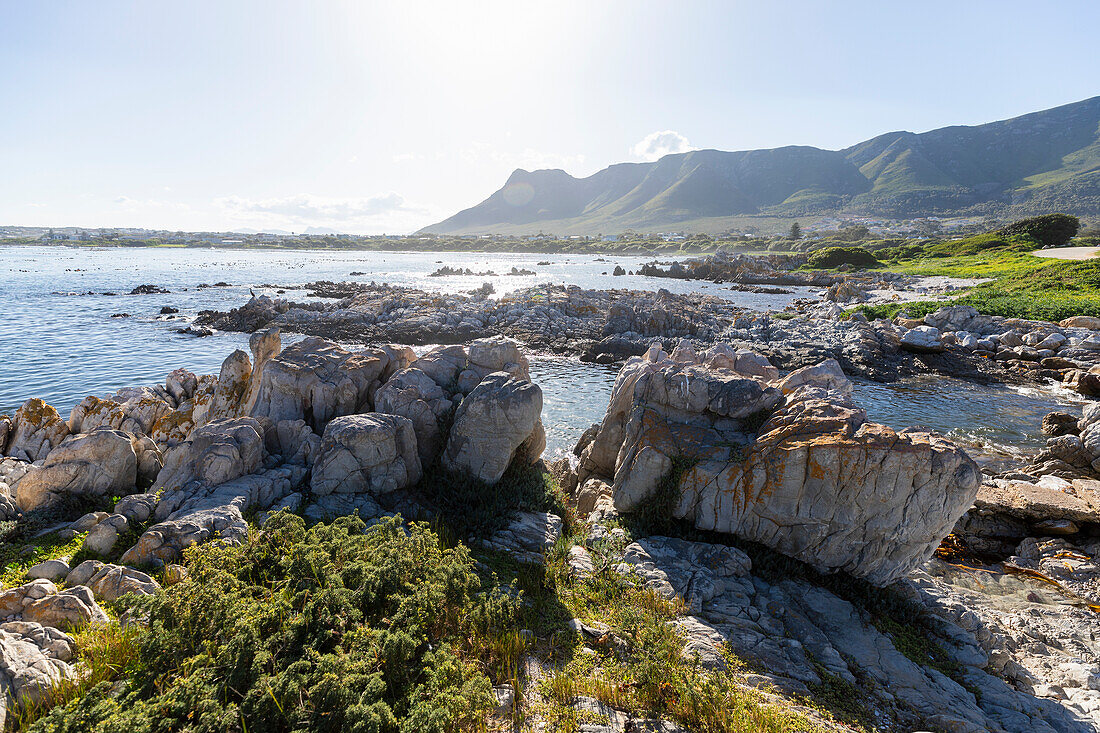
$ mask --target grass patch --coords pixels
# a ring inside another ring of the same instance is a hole
[[[74,639],[77,652],[77,661],[81,666],[82,674],[74,679],[67,679],[54,686],[43,700],[36,703],[28,703],[23,708],[9,707],[8,730],[17,731],[26,730],[56,707],[63,707],[75,702],[97,688],[96,695],[104,695],[109,688],[111,682],[136,670],[139,660],[136,642],[140,634],[136,626],[122,628],[118,621],[112,621],[108,626],[99,628],[87,627],[82,631],[70,634]]]
[[[952,302],[975,307],[981,314],[1036,320],[1058,321],[1075,315],[1100,316],[1100,263],[1094,260],[1076,261],[1060,261],[1029,254],[1041,246],[1038,241],[1024,234],[1010,234],[1000,231],[954,241],[911,244],[876,251],[876,255],[885,262],[891,271],[920,276],[944,276],[966,278],[993,278],[992,282],[980,284]]]
[[[0,578],[0,587],[7,588],[20,585],[27,582],[26,573],[29,568],[47,560],[65,557],[77,558],[86,533],[78,533],[71,539],[63,539],[55,533],[34,539],[31,543],[4,547],[7,555]],[[14,556],[8,553],[18,552]]]
[[[538,685],[543,702],[538,712],[555,731],[576,731],[583,723],[597,723],[571,706],[582,695],[639,717],[671,719],[692,730],[726,733],[818,731],[823,728],[801,714],[773,703],[762,694],[739,683],[744,668],[732,654],[726,653],[726,669],[706,670],[697,661],[684,656],[684,639],[672,622],[685,612],[680,598],[669,599],[640,586],[635,578],[606,568],[586,580],[559,583],[561,601],[579,620],[606,624],[611,630],[599,639],[589,642],[595,653],[586,653],[581,643],[576,643],[566,664]]]
[[[883,319],[891,320],[900,313],[903,312],[911,318],[920,318],[948,304],[942,301],[916,301],[905,303],[887,303],[871,305],[867,304],[858,305],[851,309],[845,314],[845,318],[850,318],[853,313],[861,313],[869,320]]]

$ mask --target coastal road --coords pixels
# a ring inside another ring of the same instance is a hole
[[[1034,255],[1040,257],[1052,258],[1070,260],[1082,260],[1089,259],[1096,256],[1100,251],[1100,247],[1060,247],[1038,250],[1031,253]]]

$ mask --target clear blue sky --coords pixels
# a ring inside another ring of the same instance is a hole
[[[112,2],[0,2],[0,224],[198,229],[327,227],[348,232],[406,232],[475,204],[500,186],[513,168],[561,167],[576,175],[690,146],[733,150],[799,144],[838,149],[883,132],[986,122],[1100,95],[1100,55],[1095,48],[1100,2],[951,1],[947,2],[601,2],[324,2]]]

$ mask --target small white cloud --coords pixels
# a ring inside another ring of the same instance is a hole
[[[146,211],[158,210],[163,211],[187,211],[191,208],[187,204],[180,202],[154,198],[144,199],[136,199],[125,195],[121,195],[112,200],[113,202],[127,212]]]
[[[687,152],[698,149],[690,145],[686,137],[675,131],[667,130],[651,133],[632,147],[631,151],[635,157],[648,161],[654,161],[666,155]]]

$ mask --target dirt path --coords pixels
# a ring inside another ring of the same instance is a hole
[[[1082,260],[1089,259],[1096,256],[1100,251],[1100,247],[1061,247],[1034,251],[1032,254],[1039,257],[1052,258],[1070,260]]]

